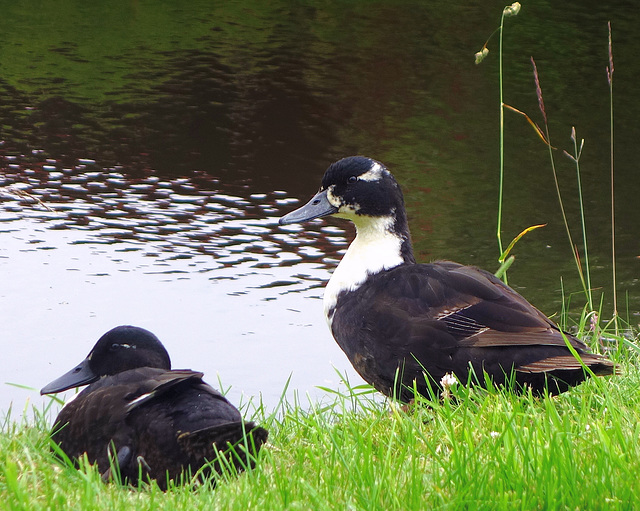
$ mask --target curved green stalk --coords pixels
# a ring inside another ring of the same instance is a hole
[[[504,177],[504,112],[503,89],[503,38],[504,12],[503,10],[499,30],[499,89],[500,111],[500,125],[499,129],[500,145],[499,155],[500,159],[499,168],[499,196],[498,205],[497,228],[497,238],[499,249],[499,253],[503,255],[503,247],[501,237],[502,212]],[[503,275],[503,280],[507,283],[506,271]]]

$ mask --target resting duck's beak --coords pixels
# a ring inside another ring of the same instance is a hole
[[[78,365],[68,372],[51,382],[40,390],[41,395],[56,393],[96,381],[99,377],[93,372],[89,366],[90,358],[86,358]]]

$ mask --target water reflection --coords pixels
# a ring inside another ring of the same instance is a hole
[[[339,385],[330,360],[340,360],[342,355],[330,339],[318,308],[302,308],[305,299],[320,300],[323,284],[347,242],[343,229],[317,221],[304,230],[298,226],[278,227],[277,218],[299,202],[284,191],[259,191],[245,186],[229,185],[198,172],[193,178],[161,178],[153,174],[131,180],[120,168],[99,169],[95,163],[86,159],[68,168],[49,158],[37,165],[19,155],[7,155],[11,166],[2,179],[3,207],[0,211],[0,266],[5,277],[0,296],[6,316],[2,338],[20,340],[10,347],[14,363],[2,373],[4,382],[36,386],[84,353],[93,339],[114,324],[137,323],[156,332],[167,345],[177,367],[195,367],[206,372],[213,382],[218,374],[236,400],[262,397],[268,406],[275,406],[290,376],[295,387],[314,393],[314,385]],[[5,410],[20,391],[0,388],[0,403]],[[42,401],[34,392],[21,391],[36,403]],[[326,361],[309,370],[310,359]],[[300,329],[308,331],[300,340]]]
[[[192,259],[199,253],[211,256],[214,268],[234,265],[240,262],[253,262],[261,268],[280,266],[286,261],[299,261],[301,256],[291,252],[291,247],[310,244],[301,252],[308,261],[328,255],[322,249],[345,245],[344,233],[336,227],[305,230],[299,227],[277,228],[277,216],[297,203],[299,199],[288,197],[285,191],[256,192],[245,186],[224,190],[219,180],[202,175],[197,176],[197,182],[189,178],[162,179],[154,175],[132,180],[126,178],[120,168],[97,169],[86,161],[72,168],[58,167],[51,159],[39,166],[22,170],[19,157],[8,155],[13,171],[6,173],[0,181],[5,191],[3,209],[0,213],[0,219],[10,231],[12,220],[27,219],[46,224],[47,229],[82,231],[84,235],[72,243],[107,244],[127,243],[127,250],[138,250],[149,256],[165,255],[159,260]]]

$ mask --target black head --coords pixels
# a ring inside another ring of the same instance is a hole
[[[152,367],[170,370],[171,364],[168,353],[157,337],[149,331],[135,326],[118,326],[107,332],[100,338],[87,357],[77,366],[43,388],[40,394],[49,394],[88,384],[104,376],[116,374],[128,370],[143,367]]]
[[[404,216],[404,201],[400,187],[392,175],[383,164],[365,156],[349,156],[330,165],[322,179],[322,185],[319,192],[306,204],[300,208],[284,216],[280,220],[281,225],[291,224],[329,215],[337,215],[356,221],[360,217]]]
[[[377,217],[394,215],[397,209],[404,208],[404,201],[400,187],[392,175],[383,164],[367,157],[355,156],[342,159],[330,165],[322,179],[322,189],[328,190],[329,201],[339,208],[339,213],[343,209],[347,209],[347,214],[352,212],[356,215]]]
[[[392,175],[383,164],[367,157],[361,156],[352,156],[340,160],[330,165],[323,177],[320,191],[304,206],[286,215],[279,220],[281,225],[300,222],[323,216],[335,214],[357,221],[358,217],[379,217],[404,215],[404,201],[400,187]]]

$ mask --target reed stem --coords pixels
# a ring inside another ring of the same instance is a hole
[[[619,331],[618,319],[616,261],[615,238],[615,204],[614,181],[614,123],[613,100],[613,75],[614,69],[612,49],[611,21],[608,21],[608,39],[609,61],[609,66],[607,66],[607,75],[609,88],[610,110],[610,177],[611,209],[612,263],[613,295],[613,315],[615,331],[617,336]]]

